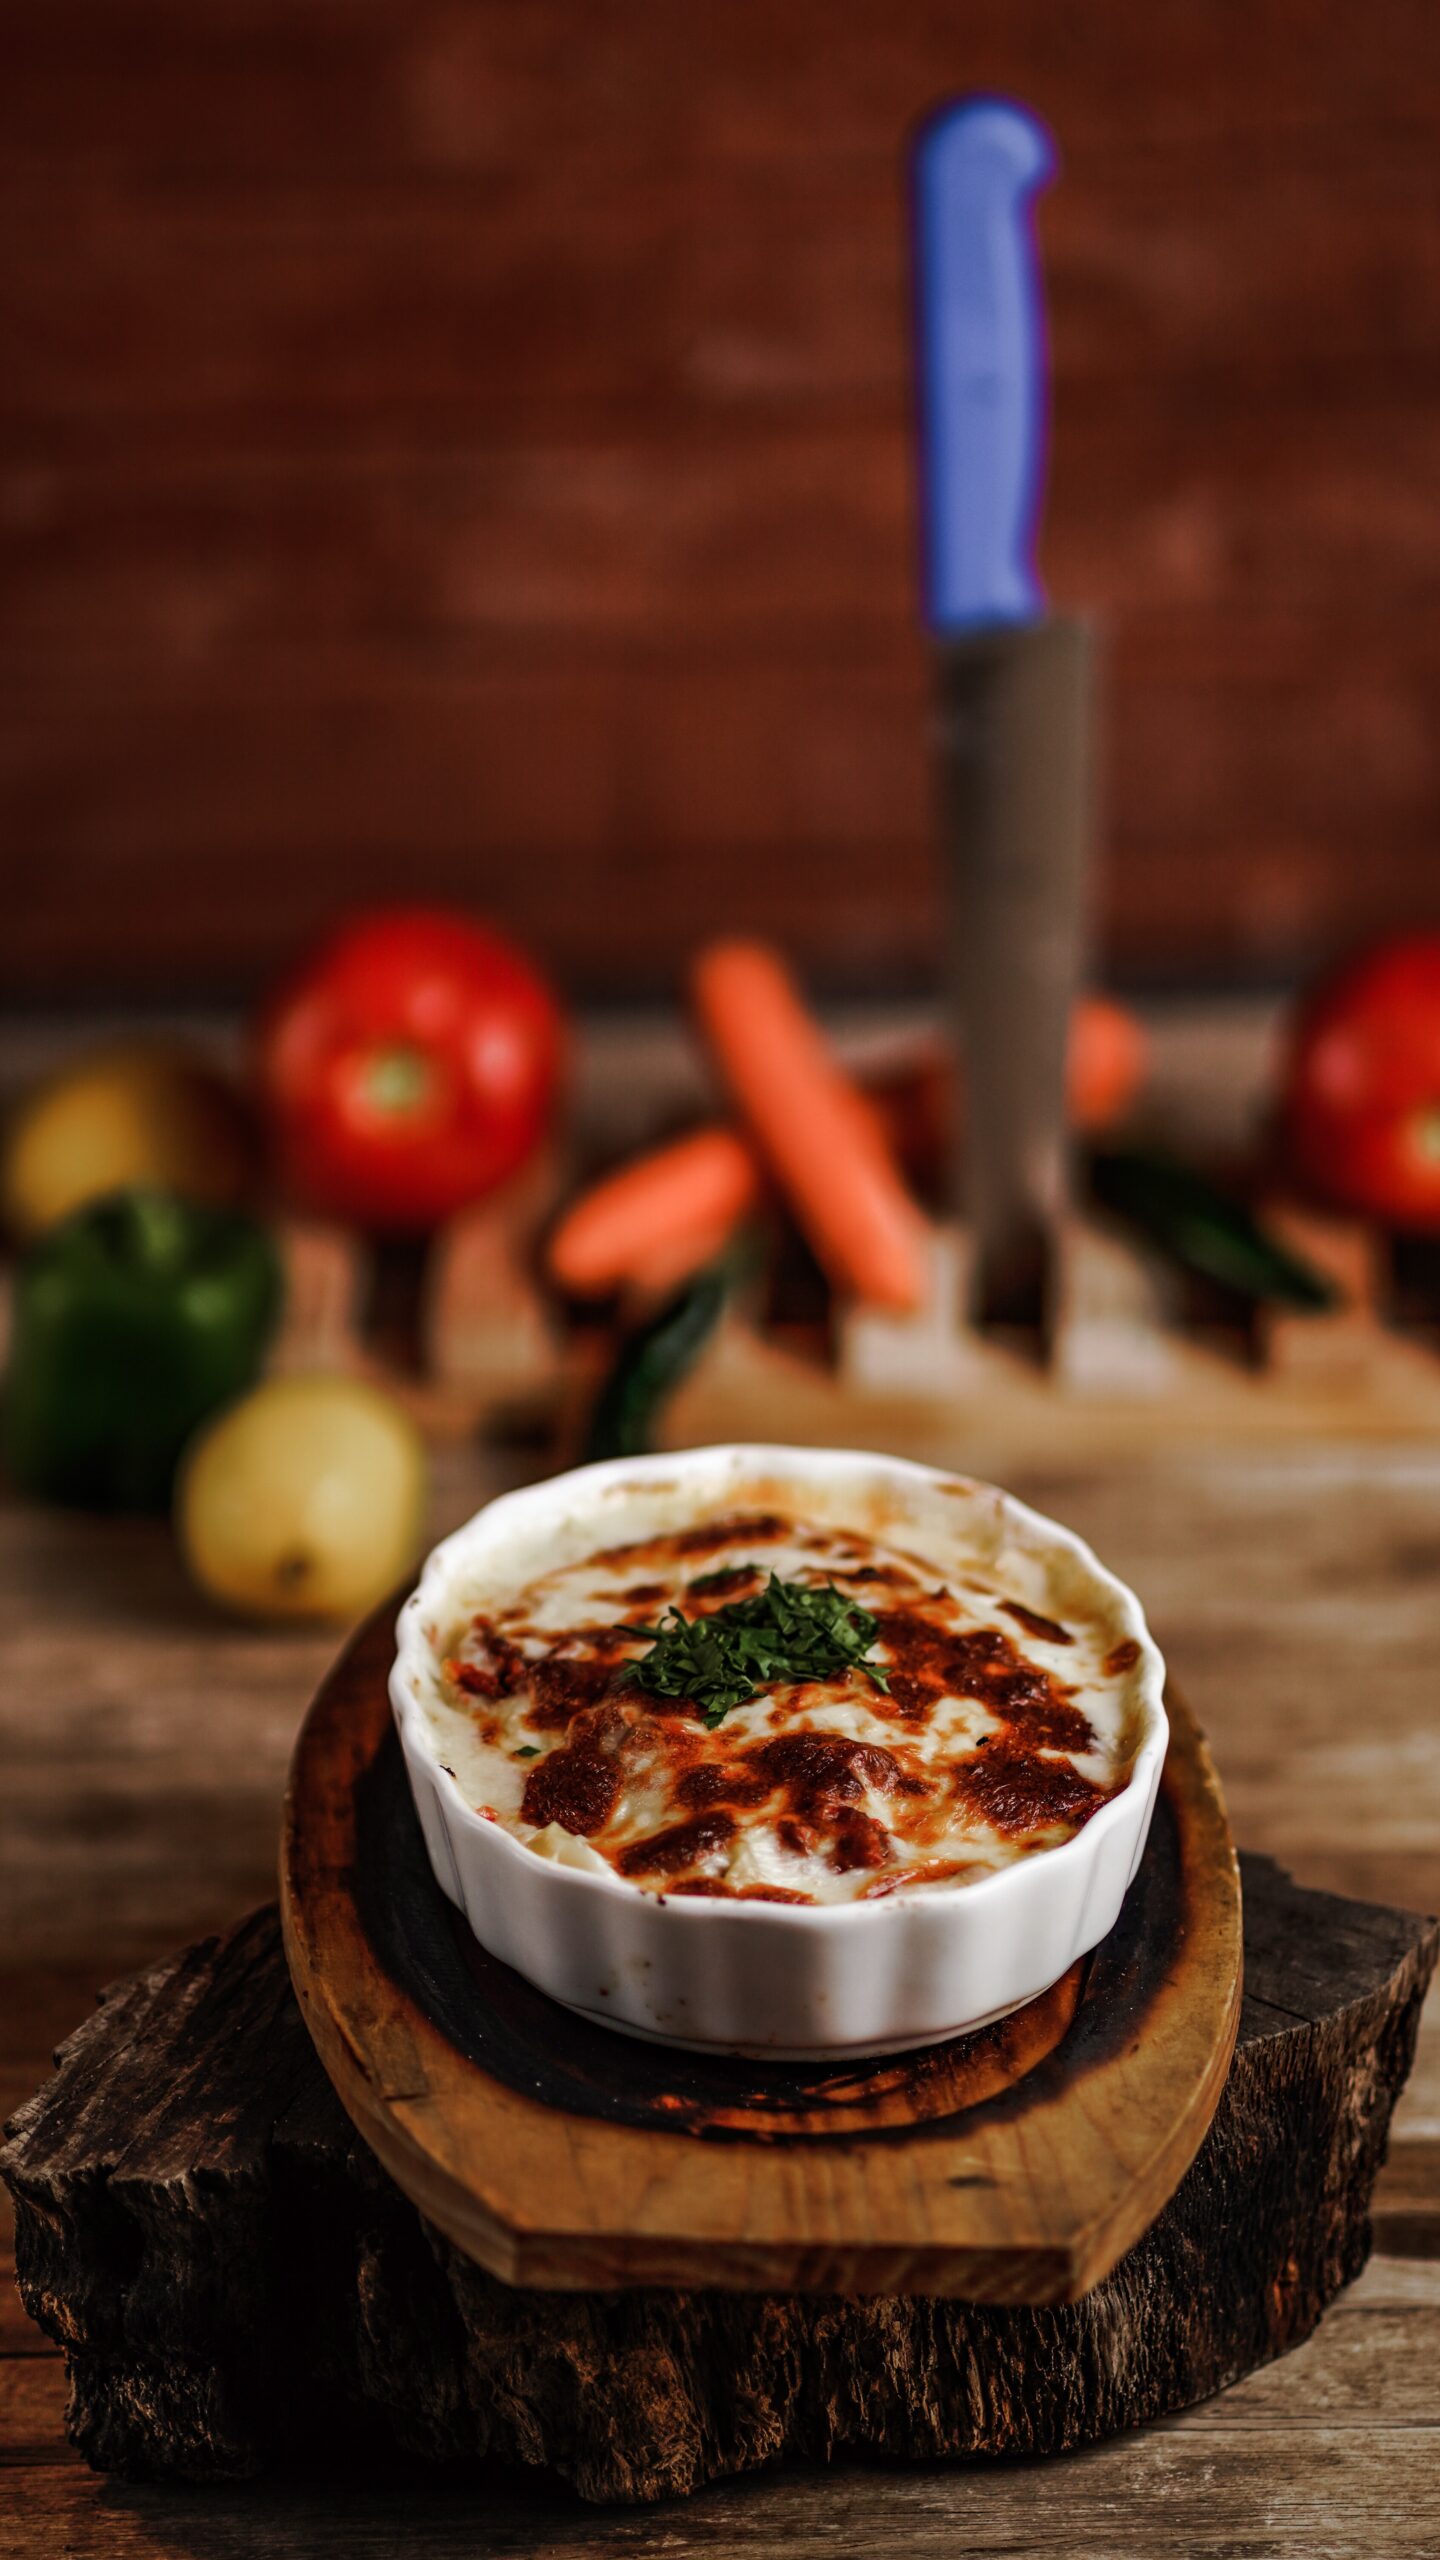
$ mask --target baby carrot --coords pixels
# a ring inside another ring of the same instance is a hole
[[[746,1123],[834,1286],[866,1300],[903,1309],[920,1304],[926,1284],[924,1221],[901,1181],[873,1114],[836,1061],[778,954],[761,943],[724,940],[702,951],[693,971],[692,990],[701,1028]]]
[[[1079,998],[1071,1016],[1067,1072],[1067,1098],[1071,1125],[1082,1133],[1096,1133],[1124,1117],[1144,1082],[1148,1063],[1146,1033],[1135,1014],[1112,998],[1088,994]]]
[[[559,1286],[576,1297],[602,1296],[623,1283],[653,1286],[659,1274],[668,1287],[711,1256],[756,1203],[761,1183],[753,1154],[738,1133],[709,1126],[642,1155],[597,1182],[572,1204],[552,1230],[545,1253],[548,1271]]]

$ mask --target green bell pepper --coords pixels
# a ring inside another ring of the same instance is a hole
[[[13,1332],[1,1435],[11,1475],[22,1490],[51,1500],[104,1510],[164,1510],[169,1502],[177,1460],[198,1424],[253,1383],[278,1316],[283,1291],[278,1252],[268,1232],[242,1213],[138,1187],[87,1205],[41,1238],[21,1261],[16,1277]]]

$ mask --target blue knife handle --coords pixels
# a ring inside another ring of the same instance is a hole
[[[1047,362],[1032,200],[1056,167],[1051,139],[1036,118],[1005,99],[981,97],[948,106],[929,119],[917,138],[913,160],[924,603],[927,622],[939,634],[1038,619],[1046,608],[1033,557],[1043,486],[1047,421]]]

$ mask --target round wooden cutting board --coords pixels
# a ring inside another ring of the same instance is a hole
[[[402,2189],[462,2250],[511,2285],[572,2288],[646,2284],[815,2292],[952,2295],[993,2302],[1071,2301],[1096,2283],[1153,2220],[1195,2155],[1225,2084],[1240,2010],[1240,1880],[1220,1790],[1199,1730],[1172,1692],[1170,1749],[1146,1855],[1115,1930],[1093,1956],[1022,2013],[936,2049],[838,2068],[713,2058],[644,2044],[572,2016],[485,1954],[431,1876],[387,1705],[393,1611],[369,1620],[328,1676],[307,1715],[292,1765],[280,1866],[285,1943],[295,1990],[321,2058],[357,2128]]]

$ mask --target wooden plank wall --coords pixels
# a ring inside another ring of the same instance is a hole
[[[1068,167],[1042,218],[1052,295],[1057,431],[1046,563],[1057,595],[1100,608],[1111,628],[1105,950],[1121,971],[1187,977],[1284,970],[1356,931],[1440,908],[1440,16],[1432,0],[725,0],[0,0],[0,849],[7,895],[0,988],[13,996],[243,987],[344,897],[420,891],[487,902],[585,988],[660,985],[697,929],[729,922],[779,930],[835,985],[922,983],[934,941],[922,658],[913,634],[900,136],[928,100],[970,85],[1017,89],[1054,122]]]

